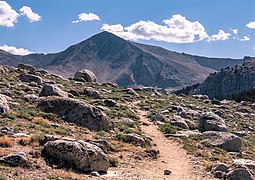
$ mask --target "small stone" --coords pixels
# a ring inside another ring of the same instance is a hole
[[[164,175],[170,175],[172,172],[169,170],[164,170]]]

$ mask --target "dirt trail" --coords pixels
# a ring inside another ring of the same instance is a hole
[[[142,130],[145,134],[151,138],[156,145],[155,148],[159,150],[161,156],[156,160],[148,160],[134,161],[132,158],[128,159],[129,158],[124,159],[117,171],[118,172],[110,172],[109,176],[112,179],[142,179],[146,180],[153,179],[159,180],[163,179],[178,180],[209,180],[210,178],[205,173],[199,165],[196,165],[191,156],[187,155],[186,151],[182,147],[176,143],[166,138],[158,129],[156,125],[155,125],[146,118],[146,112],[139,110],[137,112],[140,118],[140,121],[150,125],[141,125]],[[170,170],[172,173],[169,175],[164,175],[164,170]],[[110,173],[115,174],[115,177],[110,175]]]

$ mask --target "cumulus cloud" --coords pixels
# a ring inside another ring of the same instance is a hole
[[[32,53],[34,53],[26,49],[22,48],[17,48],[13,46],[3,45],[4,46],[0,46],[0,49],[10,53],[12,54],[19,55],[27,55]]]
[[[96,21],[100,20],[100,17],[97,15],[93,13],[82,13],[78,15],[78,20],[72,21],[72,23],[78,23],[84,21]]]
[[[13,27],[15,23],[16,23],[19,16],[19,14],[14,10],[12,8],[8,3],[4,1],[0,1],[0,26]]]
[[[255,29],[255,21],[251,22],[250,22],[247,24],[246,25],[248,28]]]
[[[210,37],[209,41],[223,41],[229,39],[229,37],[232,35],[229,33],[227,33],[222,30],[219,30],[218,34],[215,34]]]
[[[101,28],[101,30],[107,31],[115,34],[125,39],[134,40],[150,40],[163,41],[173,43],[191,43],[196,41],[200,41],[209,37],[206,32],[204,26],[200,23],[198,21],[192,22],[188,20],[183,15],[177,14],[168,19],[163,20],[163,24],[158,24],[152,21],[140,21],[125,27],[120,24],[110,25],[105,23]]]
[[[30,21],[31,22],[36,22],[41,20],[41,16],[38,14],[33,12],[31,8],[32,7],[24,6],[19,10],[21,14],[22,15],[23,15],[27,17]]]
[[[241,41],[249,41],[250,39],[250,37],[245,35],[246,36],[242,36],[244,37],[239,39]]]

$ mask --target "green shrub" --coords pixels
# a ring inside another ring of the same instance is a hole
[[[160,131],[161,131],[165,134],[176,134],[177,130],[176,127],[172,126],[174,125],[169,124],[165,124],[163,125],[159,125],[159,127]]]

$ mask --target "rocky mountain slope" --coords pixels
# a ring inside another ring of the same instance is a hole
[[[244,98],[245,98],[245,92],[248,92],[254,89],[255,85],[255,58],[253,57],[246,57],[245,56],[243,65],[236,66],[232,68],[227,68],[217,73],[212,74],[200,85],[197,88],[190,91],[191,94],[203,94],[207,95],[211,98],[215,98],[219,99],[226,98],[233,98],[238,97],[240,93],[243,93]],[[239,97],[240,99],[243,97]]]
[[[196,96],[190,97],[162,94],[153,88],[124,88],[112,83],[102,84],[63,79],[55,75],[51,75],[27,66],[22,66],[18,69],[12,67],[0,66],[0,179],[80,179],[174,179],[206,180],[215,178],[222,179],[243,179],[250,180],[254,179],[255,160],[255,104],[248,102],[238,102],[226,100],[210,100],[205,96]]]
[[[177,53],[158,47],[130,42],[120,38],[108,32],[102,32],[82,42],[72,46],[61,52],[52,54],[33,54],[25,56],[16,56],[0,51],[0,64],[16,66],[21,63],[30,64],[36,67],[45,69],[49,72],[61,75],[66,78],[73,76],[76,71],[85,68],[94,72],[98,78],[98,82],[115,82],[122,86],[131,86],[138,85],[151,86],[163,88],[173,87],[178,88],[196,83],[201,82],[211,73],[226,67],[231,67],[242,62],[243,60],[224,59],[214,58],[208,58]]]

